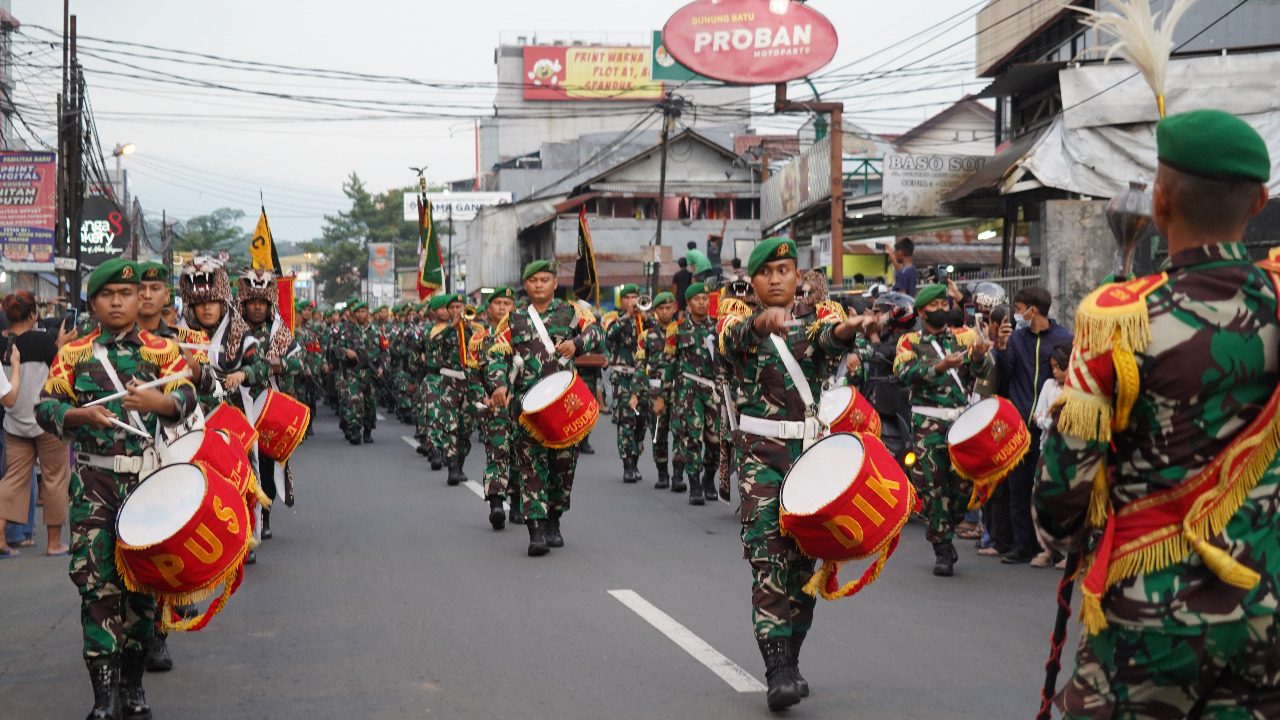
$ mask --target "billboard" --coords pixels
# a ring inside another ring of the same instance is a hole
[[[991,157],[975,156],[897,153],[884,155],[883,168],[882,211],[887,216],[928,217],[946,217],[957,214],[942,207],[942,198],[980,170]]]
[[[96,267],[107,260],[121,256],[129,244],[130,236],[129,224],[113,200],[103,195],[90,195],[85,198],[81,211],[78,234],[81,254],[80,261],[83,266]]]
[[[395,281],[394,273],[395,269],[394,256],[394,247],[392,243],[368,243],[368,278],[370,283],[374,284],[391,283]]]
[[[524,72],[524,99],[539,101],[583,101],[587,100],[638,101],[653,101],[663,98],[663,83],[651,78],[652,52],[651,47],[617,46],[525,46],[523,50]]]
[[[839,42],[835,28],[825,16],[803,4],[786,0],[698,0],[676,11],[663,29],[663,43],[674,58],[694,72],[726,82],[747,85],[777,84],[805,77],[831,62]]]
[[[508,192],[461,192],[459,193],[427,193],[428,201],[432,203],[433,220],[438,225],[449,220],[450,207],[452,207],[452,218],[455,223],[472,221],[480,208],[508,204],[513,201],[513,194]],[[418,223],[418,193],[404,193],[404,221]]]
[[[0,156],[0,243],[2,247],[4,267],[13,271],[45,271],[53,269],[54,235],[56,224],[56,154],[49,152],[2,152]]]
[[[830,198],[831,184],[830,160],[831,146],[831,136],[829,135],[811,146],[768,179],[761,187],[761,218],[764,226],[771,226]]]
[[[654,80],[683,82],[688,81],[710,81],[710,79],[697,74],[681,64],[667,51],[662,39],[662,31],[656,30],[652,32],[651,51],[652,62],[651,67],[651,76]]]

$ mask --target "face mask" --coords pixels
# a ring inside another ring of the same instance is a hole
[[[1032,321],[1021,315],[1017,316],[1016,325],[1016,329],[1024,329],[1029,327]]]
[[[935,310],[924,314],[925,320],[931,327],[941,329],[947,327],[947,323],[950,313],[948,310]]]

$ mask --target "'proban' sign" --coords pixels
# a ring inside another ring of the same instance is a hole
[[[663,42],[669,53],[679,62],[698,74],[731,83],[750,85],[775,84],[805,77],[829,63],[838,48],[837,31],[826,17],[804,5],[790,0],[698,0],[676,12],[663,29]]]

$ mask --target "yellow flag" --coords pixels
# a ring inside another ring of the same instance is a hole
[[[261,213],[251,244],[251,261],[253,269],[279,270],[279,263],[264,207]]]

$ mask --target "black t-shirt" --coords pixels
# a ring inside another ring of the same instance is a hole
[[[677,271],[673,276],[673,283],[675,287],[675,293],[678,309],[682,311],[686,309],[685,293],[687,289],[693,282],[693,275],[687,268]]]
[[[16,345],[21,353],[22,363],[40,362],[47,366],[51,366],[58,352],[55,337],[47,331],[34,328],[11,340],[10,346]],[[9,361],[9,351],[6,346],[3,357],[3,361],[6,366]]]

